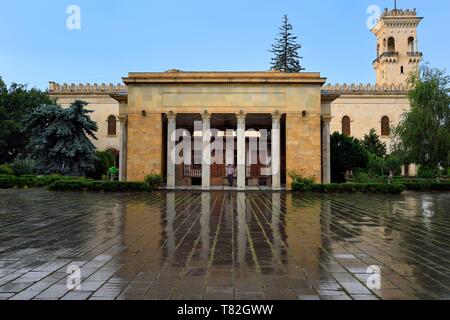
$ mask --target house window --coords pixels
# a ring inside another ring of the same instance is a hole
[[[349,117],[348,116],[344,116],[342,119],[342,133],[345,135],[350,136],[351,134],[351,121]]]
[[[113,136],[117,134],[117,121],[115,116],[110,116],[108,119],[108,135]]]
[[[381,135],[384,136],[390,136],[391,131],[390,128],[390,121],[389,117],[385,116],[384,116],[381,121]]]

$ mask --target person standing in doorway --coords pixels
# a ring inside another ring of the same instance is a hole
[[[235,171],[234,167],[230,164],[227,167],[226,171],[227,171],[228,182],[230,187],[233,187],[234,183],[234,179]]]

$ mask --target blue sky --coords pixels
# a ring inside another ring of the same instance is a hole
[[[164,71],[168,69],[196,70],[269,70],[271,55],[268,51],[278,31],[283,15],[287,13],[302,46],[301,55],[305,58],[301,61],[307,71],[318,71],[331,82],[347,82],[366,83],[376,81],[371,63],[375,57],[375,39],[366,26],[368,6],[393,7],[393,0],[294,0],[290,1],[282,0],[116,0],[0,0],[0,29],[2,33],[0,44],[0,75],[7,83],[18,82],[45,89],[50,80],[58,82],[111,82],[116,83],[121,81],[121,77],[132,71]],[[400,8],[417,8],[419,15],[426,17],[420,26],[419,39],[420,48],[431,65],[449,70],[450,43],[446,34],[447,22],[450,17],[450,0],[421,1],[417,0],[398,0]],[[81,8],[81,30],[70,30],[66,29],[67,7],[74,4]]]

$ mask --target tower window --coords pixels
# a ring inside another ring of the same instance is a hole
[[[388,52],[392,53],[396,52],[395,43],[395,39],[392,37],[391,36],[388,40]]]
[[[116,117],[114,116],[109,116],[108,121],[108,135],[113,136],[117,134],[117,124]]]
[[[414,37],[409,37],[408,40],[408,49],[410,53],[415,53],[416,49],[415,51],[415,41]]]
[[[389,117],[385,116],[381,118],[381,135],[384,136],[390,136],[391,131],[390,128],[390,121]]]
[[[349,136],[351,135],[351,121],[349,117],[348,116],[344,116],[342,119],[342,134]]]
[[[400,69],[402,70],[400,70],[402,75],[403,73],[404,75],[404,68],[402,65]]]

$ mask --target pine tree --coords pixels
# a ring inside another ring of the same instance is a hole
[[[38,172],[43,174],[58,173],[73,176],[84,176],[95,169],[95,162],[97,158],[95,154],[95,147],[89,139],[89,137],[96,140],[95,133],[98,129],[97,124],[90,119],[89,115],[92,111],[86,110],[85,107],[88,103],[77,100],[69,108],[64,109],[57,105],[45,105],[40,107],[30,115],[26,130],[30,130],[32,137],[28,148],[36,161],[36,168]]]
[[[370,134],[365,135],[364,139],[361,142],[364,148],[369,152],[381,158],[385,156],[386,154],[386,144],[380,140],[380,138],[377,134],[375,130],[376,129],[371,129],[369,133]]]
[[[290,73],[295,73],[300,72],[305,69],[301,67],[300,62],[301,57],[299,55],[297,51],[303,47],[297,42],[297,37],[292,33],[293,27],[289,22],[286,14],[283,19],[283,23],[280,29],[279,38],[275,39],[276,43],[272,46],[272,50],[269,51],[275,55],[272,59],[271,65],[271,69],[274,70]]]

